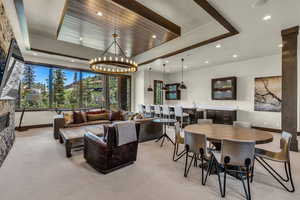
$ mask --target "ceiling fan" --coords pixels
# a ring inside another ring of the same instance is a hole
[[[263,6],[269,2],[271,0],[255,0],[253,4],[252,5],[253,8],[259,7]]]

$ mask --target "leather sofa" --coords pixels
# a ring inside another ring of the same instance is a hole
[[[119,146],[117,146],[116,137],[116,132],[115,127],[111,126],[105,126],[105,136],[97,136],[93,134],[89,133],[85,134],[84,139],[84,157],[89,164],[98,171],[104,174],[111,172],[118,169],[134,163],[136,161],[138,148],[138,141],[133,142]],[[137,139],[139,133],[140,125],[136,123],[137,135]]]
[[[153,122],[153,118],[145,118],[143,119],[139,119],[135,120],[136,123],[140,125],[139,142],[143,142],[159,138],[163,133],[163,128],[162,124]],[[78,127],[83,127],[83,126],[88,128],[89,125],[98,125],[109,124],[113,123],[113,121],[105,120],[101,120],[85,122],[80,124],[70,124],[66,125],[64,120],[63,115],[58,115],[54,117],[53,124],[53,136],[55,140],[59,139],[59,131],[60,129],[64,129]]]

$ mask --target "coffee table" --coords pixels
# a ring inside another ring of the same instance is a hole
[[[157,118],[159,119],[154,119],[153,122],[155,123],[159,123],[163,124],[163,135],[159,137],[156,141],[157,142],[161,140],[162,139],[161,147],[162,147],[165,139],[166,138],[171,142],[172,142],[173,145],[175,145],[175,144],[169,136],[167,135],[166,130],[166,125],[169,124],[177,122],[175,119],[169,119]]]
[[[88,125],[90,126],[85,126],[68,128],[64,128],[59,130],[59,140],[61,144],[65,143],[66,157],[68,157],[68,158],[72,156],[72,149],[82,150],[83,144],[84,143],[83,139],[85,134],[89,132],[94,134],[98,136],[103,136],[104,134],[104,129],[102,125]]]

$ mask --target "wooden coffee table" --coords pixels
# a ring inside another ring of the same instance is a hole
[[[86,126],[67,128],[63,128],[59,130],[59,140],[61,144],[65,143],[66,157],[68,157],[68,158],[72,156],[72,149],[74,149],[81,150],[83,146],[83,141],[84,135],[88,132],[90,132],[98,136],[103,136],[104,134],[104,129],[102,125],[88,125],[90,126]]]

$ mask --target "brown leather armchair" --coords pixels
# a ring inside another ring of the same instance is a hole
[[[99,137],[90,133],[85,134],[84,139],[84,157],[89,164],[98,171],[105,174],[134,163],[137,157],[138,141],[137,141],[119,146],[116,145],[116,129],[112,126],[105,126],[105,133],[103,137]],[[138,139],[140,125],[136,123],[137,137]]]

